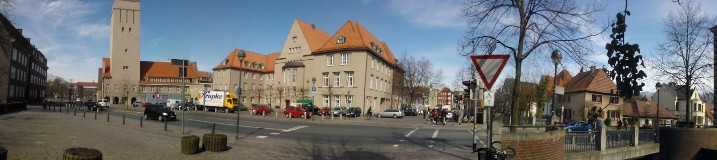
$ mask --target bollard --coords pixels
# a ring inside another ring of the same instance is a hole
[[[140,119],[140,127],[143,127],[143,118],[141,115],[139,119]]]
[[[109,122],[110,117],[110,113],[108,111],[107,113],[107,122]]]
[[[69,114],[69,108],[67,103],[65,106],[66,110],[66,114],[70,115]]]
[[[95,112],[94,117],[95,120],[97,120],[97,112],[99,111]]]
[[[343,120],[343,115],[341,114],[339,114],[339,120]]]
[[[167,124],[168,120],[165,119],[164,122],[165,122],[164,125],[164,131],[167,131]]]
[[[122,124],[125,125],[125,114],[123,114]]]
[[[83,118],[87,117],[86,116],[86,110],[87,109],[83,110]]]
[[[212,134],[215,134],[215,128],[216,124],[214,123],[213,122],[212,129]]]
[[[324,118],[324,115],[323,113],[321,117],[323,118],[321,119],[323,122]]]
[[[334,116],[335,115],[331,114],[331,120],[334,120]]]
[[[74,110],[74,115],[72,116],[77,116],[77,107],[75,107]]]
[[[265,117],[266,113],[267,112],[262,112],[262,117]]]
[[[305,120],[308,119],[308,115],[307,112],[304,112],[304,116]]]

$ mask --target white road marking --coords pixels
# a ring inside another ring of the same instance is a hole
[[[257,136],[257,138],[262,139],[267,138],[267,136]]]
[[[412,134],[417,130],[420,128],[415,128],[415,129],[406,134],[405,137],[408,137]]]
[[[398,144],[394,144],[393,147],[398,147],[399,145]]]
[[[433,141],[429,141],[433,143],[434,142],[436,141],[431,140]]]
[[[439,130],[437,130],[439,129],[435,130],[432,136],[433,140],[434,139],[437,137]]]
[[[270,134],[275,135],[279,135],[281,133],[272,132],[274,133],[270,133]]]
[[[300,129],[308,127],[309,126],[296,126],[298,127],[289,128],[291,129],[282,130],[282,132],[289,132]]]
[[[403,142],[405,140],[402,139],[399,141]]]
[[[209,123],[215,123],[221,125],[235,126],[235,124],[229,124],[225,123],[213,122],[206,121],[193,119],[185,119],[187,120],[200,122]],[[242,127],[255,128],[261,128],[265,129],[272,130],[284,131],[284,129],[280,129],[265,127],[245,126],[247,125],[238,125]]]
[[[432,145],[427,146],[430,148],[431,148],[435,147]]]

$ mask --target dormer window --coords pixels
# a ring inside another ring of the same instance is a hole
[[[224,60],[224,65],[227,65],[229,60],[227,59]]]
[[[260,64],[260,67],[261,69],[265,69],[265,65],[264,64]]]
[[[249,67],[250,63],[251,62],[245,61],[245,67]]]
[[[344,36],[339,36],[336,41],[336,44],[341,44],[345,43],[345,39],[346,40]]]
[[[255,62],[253,62],[252,65],[254,68],[258,68],[258,64]]]

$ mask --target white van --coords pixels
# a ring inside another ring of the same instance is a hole
[[[99,99],[98,102],[99,105],[103,107],[109,107],[110,105],[110,103],[108,99]]]
[[[171,108],[172,109],[179,109],[179,107],[182,103],[182,100],[178,99],[167,99],[167,101],[166,106]]]

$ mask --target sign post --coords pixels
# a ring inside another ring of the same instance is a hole
[[[471,60],[476,68],[479,74],[481,79],[487,90],[491,90],[492,87],[498,78],[506,63],[510,57],[510,55],[479,55],[477,56],[470,56]],[[484,106],[493,106],[493,99],[494,95],[492,92],[488,92],[488,96],[483,94],[483,89],[481,85],[477,85],[480,90],[479,94],[477,95],[481,100],[475,104],[477,105]],[[493,128],[492,123],[493,120],[490,107],[485,107],[486,117],[487,121],[488,143],[491,144],[492,142],[492,132]],[[474,149],[476,148],[475,139],[476,128],[477,118],[474,121],[474,138]],[[477,111],[478,107],[474,107],[474,115],[477,115]],[[486,104],[486,102],[490,102],[490,104]]]

